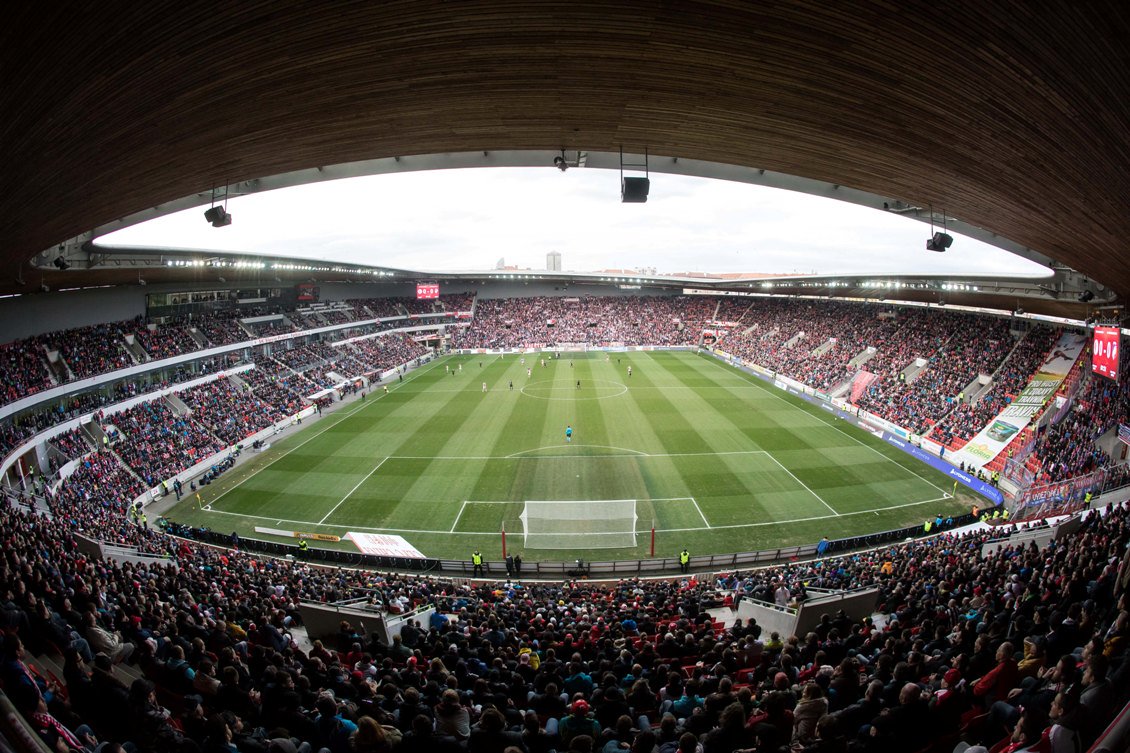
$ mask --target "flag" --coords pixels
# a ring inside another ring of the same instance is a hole
[[[1130,425],[1120,424],[1118,428],[1118,439],[1124,443],[1130,446]]]

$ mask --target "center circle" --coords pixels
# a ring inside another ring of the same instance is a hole
[[[626,394],[628,388],[625,384],[609,380],[595,379],[581,380],[579,389],[575,383],[559,383],[555,381],[546,380],[531,382],[521,387],[521,393],[526,396],[538,399],[567,401],[596,400],[611,398]]]

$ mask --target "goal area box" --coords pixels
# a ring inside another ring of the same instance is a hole
[[[636,500],[580,500],[526,501],[520,517],[524,533],[524,546],[528,549],[583,550],[599,548],[631,548],[636,546]]]

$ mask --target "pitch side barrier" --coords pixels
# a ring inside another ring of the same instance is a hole
[[[472,578],[474,574],[470,560],[392,557],[364,554],[357,551],[311,548],[304,553],[293,544],[240,537],[238,546],[241,550],[325,565],[421,573]],[[664,558],[584,562],[579,566],[577,561],[523,561],[519,579],[564,581],[581,578],[614,580],[642,576],[670,576],[680,571],[678,556]],[[752,552],[691,556],[690,567],[694,572],[713,572],[755,567],[818,557],[818,543]],[[901,543],[909,539],[924,538],[975,523],[973,516],[968,513],[954,519],[953,526],[927,534],[921,525],[829,541],[823,553],[829,555],[869,549],[891,543]],[[166,532],[186,539],[220,547],[231,547],[230,534],[170,522]],[[483,562],[484,575],[475,578],[497,581],[507,579],[505,561],[497,560]]]

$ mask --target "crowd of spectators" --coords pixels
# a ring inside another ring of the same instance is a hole
[[[108,430],[110,424],[117,428],[119,439],[112,448],[149,488],[156,487],[183,469],[220,451],[224,446],[205,428],[188,417],[175,415],[164,397],[143,402],[105,418],[104,430]]]
[[[194,314],[191,318],[191,324],[201,332],[209,343],[214,346],[227,345],[251,340],[255,335],[240,324],[239,317],[244,315],[240,310],[220,311],[201,314]]]
[[[563,343],[581,343],[595,345],[617,343],[628,345],[648,344],[665,346],[698,344],[705,324],[714,313],[716,302],[710,298],[646,296],[585,297],[538,297],[480,300],[476,303],[475,317],[470,327],[456,331],[453,337],[453,348],[507,348],[529,346],[551,346]]]
[[[608,584],[477,582],[333,569],[190,545],[130,523],[94,495],[48,520],[5,505],[0,511],[6,546],[0,555],[5,693],[51,746],[63,735],[75,734],[83,748],[128,742],[152,751],[272,750],[481,751],[617,751],[871,753],[951,750],[960,737],[987,745],[1010,740],[1042,751],[1086,750],[1126,700],[1130,684],[1128,596],[1130,520],[1126,506],[1088,515],[1080,528],[1046,549],[1006,547],[982,556],[985,533],[954,533],[876,550],[748,572]],[[876,586],[880,620],[829,613],[806,635],[767,634],[753,621],[720,627],[707,610],[742,598],[803,600],[807,588],[850,588]],[[337,635],[303,650],[287,634],[300,620],[297,602],[361,598],[392,611],[433,603],[440,614],[427,625],[409,624],[389,646],[343,622]],[[178,567],[88,560],[73,545],[74,532],[86,532],[173,556]],[[27,671],[28,650],[63,655],[66,692]],[[99,515],[122,524],[90,522]]]
[[[47,365],[47,357],[42,339],[38,337],[34,337],[0,346],[0,404],[6,404],[51,387],[53,383]]]
[[[70,460],[77,459],[90,452],[92,448],[86,438],[85,430],[81,427],[76,427],[65,432],[56,435],[50,440],[50,444],[59,452]]]
[[[153,361],[192,352],[201,349],[201,344],[193,337],[187,322],[177,322],[173,321],[156,325],[151,329],[142,321],[135,330],[136,342]]]
[[[49,348],[58,351],[76,379],[82,379],[133,365],[134,361],[125,349],[123,326],[128,326],[130,322],[114,322],[71,329],[45,335]]]
[[[296,413],[309,405],[305,395],[316,391],[316,387],[302,377],[274,359],[257,355],[254,359],[255,368],[239,373],[238,378],[247,384],[259,398],[272,405],[281,407],[289,415]]]
[[[1060,335],[1060,331],[1041,325],[1032,328],[993,375],[993,383],[989,390],[977,397],[975,402],[964,401],[956,405],[952,411],[934,427],[932,438],[944,444],[963,446],[1020,394],[1043,363]]]
[[[1048,427],[1039,438],[1034,448],[1033,459],[1038,483],[1053,483],[1112,465],[1113,459],[1094,443],[1108,431],[1130,422],[1128,411],[1130,404],[1130,381],[1114,382],[1087,371],[1083,375],[1084,382],[1075,396],[1072,409],[1061,421]],[[1130,357],[1122,355],[1119,369],[1130,368]]]
[[[334,386],[332,380],[327,379],[325,375],[327,371],[339,371],[337,365],[343,354],[342,349],[323,342],[314,342],[294,348],[288,349],[277,348],[272,353],[272,357],[292,370],[301,374],[321,389]]]
[[[160,374],[152,373],[120,380],[110,385],[102,385],[100,389],[69,396],[52,405],[40,405],[36,409],[20,414],[8,423],[0,424],[0,457],[5,456],[23,442],[31,438],[36,434],[65,421],[89,414],[114,403],[152,391],[165,389],[174,384],[179,383],[238,364],[240,359],[235,353],[198,362],[194,372],[182,365]]]
[[[59,382],[85,378],[134,365],[134,360],[127,350],[125,336],[133,333],[137,344],[149,359],[156,360],[190,353],[203,348],[240,343],[260,337],[299,331],[286,319],[244,324],[241,319],[278,314],[295,316],[307,328],[346,323],[361,318],[396,317],[441,312],[466,312],[472,309],[475,293],[443,295],[437,300],[419,301],[409,298],[356,299],[303,316],[277,307],[238,308],[167,317],[152,329],[142,318],[70,329],[22,339],[0,346],[0,404],[7,404],[55,385],[48,363],[47,350],[58,350],[63,360],[55,377]],[[359,335],[373,332],[372,326],[350,333]],[[204,344],[191,332],[195,328]],[[391,328],[395,324],[389,323],[381,328]]]
[[[103,449],[84,456],[72,474],[51,494],[46,497],[55,521],[64,528],[108,542],[132,546],[142,546],[152,552],[152,546],[131,529],[136,528],[127,518],[126,511],[129,504],[144,491],[143,485],[121,462],[113,452]]]
[[[356,341],[345,346],[353,351],[355,359],[366,368],[361,374],[374,374],[386,371],[427,355],[430,349],[414,340],[409,334],[394,334],[387,335]]]
[[[230,379],[223,378],[176,393],[178,397],[191,411],[191,418],[201,423],[225,446],[236,445],[251,435],[269,427],[287,417],[287,413],[281,408],[264,401],[248,390],[236,387]]]
[[[1016,342],[1011,333],[1009,320],[985,317],[963,322],[950,320],[951,326],[943,330],[934,350],[920,355],[927,363],[909,379],[902,378],[905,368],[882,375],[857,402],[859,406],[907,428],[916,434],[924,434],[951,409],[967,386],[980,376],[993,374],[1011,351]]]

